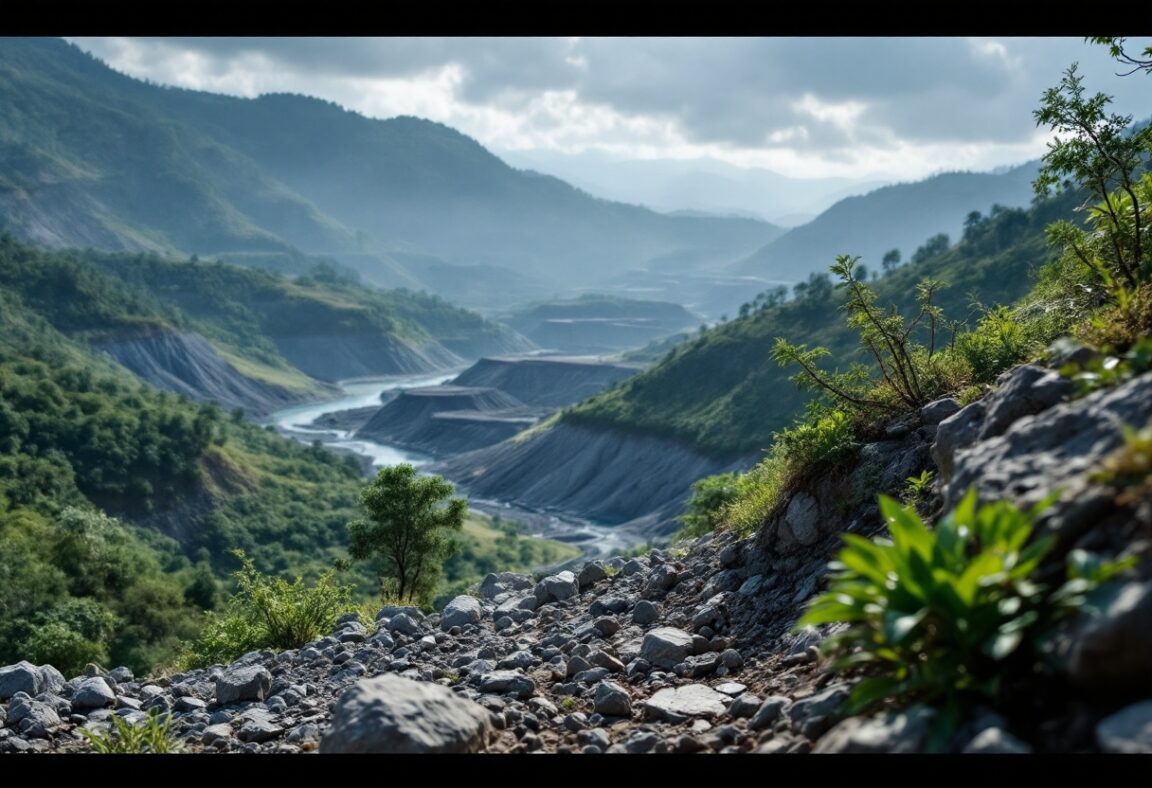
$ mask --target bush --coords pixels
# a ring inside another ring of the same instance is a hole
[[[1034,668],[1040,639],[1059,619],[1082,608],[1084,595],[1125,567],[1118,564],[1104,564],[1077,550],[1069,563],[1068,580],[1056,589],[1035,582],[1036,569],[1054,543],[1051,536],[1032,538],[1035,519],[1047,501],[1026,513],[1003,501],[977,506],[975,491],[971,492],[931,531],[912,508],[884,496],[878,498],[892,538],[870,540],[846,533],[828,590],[814,600],[797,627],[847,621],[849,628],[828,638],[824,646],[836,669],[864,668],[871,674],[856,684],[850,698],[850,713],[858,713],[889,699],[903,706],[919,701],[944,705],[944,734],[958,721],[962,705],[969,700],[996,700],[1006,675],[1004,661],[1011,657]]]
[[[111,715],[110,720],[112,726],[108,734],[99,734],[86,729],[80,729],[80,733],[88,739],[93,751],[104,754],[137,754],[141,753],[166,754],[178,752],[181,748],[179,743],[169,731],[172,719],[171,714],[161,714],[153,712],[149,714],[147,720],[138,724],[134,724],[117,715]]]
[[[252,561],[239,549],[233,553],[242,561],[242,568],[235,573],[238,590],[228,601],[221,613],[210,614],[202,632],[185,656],[184,663],[190,667],[227,662],[251,650],[268,648],[279,649],[299,648],[333,628],[339,616],[352,608],[351,587],[336,585],[333,571],[324,572],[313,584],[307,585],[300,576],[290,583],[282,577],[269,577],[257,571]]]

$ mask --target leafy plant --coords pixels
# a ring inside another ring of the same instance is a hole
[[[701,478],[692,485],[692,494],[687,503],[685,512],[679,518],[683,526],[680,534],[685,538],[701,536],[714,530],[721,522],[725,510],[736,498],[738,493],[736,472],[730,472]]]
[[[907,477],[904,492],[905,503],[915,508],[925,500],[935,479],[935,473],[925,468],[919,475]]]
[[[943,705],[939,735],[948,734],[967,700],[996,699],[1005,674],[1004,661],[1011,658],[1034,664],[1038,639],[1059,620],[1081,608],[1085,594],[1123,568],[1075,555],[1069,563],[1069,580],[1056,589],[1036,582],[1034,573],[1055,542],[1051,536],[1033,537],[1034,521],[1052,498],[1026,512],[1002,501],[977,506],[975,490],[971,492],[931,530],[912,509],[882,495],[878,500],[892,537],[869,540],[846,533],[828,590],[814,600],[796,627],[846,621],[849,628],[826,639],[823,649],[834,657],[833,666],[841,670],[863,668],[870,674],[855,685],[849,701],[850,713],[859,713],[889,699],[902,706],[921,701]]]
[[[1134,504],[1152,491],[1152,423],[1137,431],[1129,426],[1123,426],[1124,444],[1103,460],[1101,466],[1091,477],[1093,481],[1111,485],[1122,490],[1117,500],[1122,504]]]
[[[242,568],[235,573],[238,590],[228,601],[222,612],[210,614],[204,628],[185,656],[184,663],[190,667],[226,662],[251,650],[266,648],[287,649],[301,647],[333,628],[339,616],[352,608],[351,587],[336,584],[333,571],[324,572],[313,584],[306,584],[300,576],[290,583],[282,577],[270,577],[260,573],[241,549],[232,552],[242,561]]]
[[[146,720],[135,725],[119,715],[110,716],[111,728],[107,734],[102,734],[83,728],[78,731],[88,740],[93,751],[104,754],[136,754],[140,753],[167,754],[179,752],[183,747],[170,731],[172,714],[149,713]]]

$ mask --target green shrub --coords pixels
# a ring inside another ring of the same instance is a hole
[[[683,526],[679,535],[684,538],[691,538],[701,536],[714,530],[721,522],[726,508],[736,500],[738,492],[737,483],[738,476],[734,471],[702,478],[692,485],[692,495],[686,505],[686,511],[679,518]]]
[[[171,713],[162,715],[154,712],[148,715],[147,720],[135,725],[116,714],[110,717],[111,729],[107,734],[99,734],[83,728],[78,731],[89,740],[93,752],[105,754],[137,754],[141,753],[168,754],[179,752],[182,746],[169,731],[172,719]]]
[[[268,648],[279,649],[299,648],[333,628],[339,616],[353,608],[351,587],[336,585],[333,571],[324,572],[313,584],[306,584],[300,576],[290,583],[282,577],[269,577],[257,571],[252,561],[239,549],[234,551],[243,566],[235,574],[238,590],[227,602],[222,612],[209,614],[204,629],[185,655],[183,663],[190,667],[227,662],[251,650]]]
[[[935,473],[925,468],[919,475],[907,477],[904,492],[904,502],[910,506],[917,507],[925,501],[935,479]]]
[[[1026,513],[1003,501],[977,506],[975,491],[971,491],[932,531],[912,509],[882,495],[879,501],[892,538],[869,540],[846,533],[828,591],[813,600],[797,627],[846,621],[849,627],[827,639],[824,650],[834,656],[834,669],[864,668],[871,674],[855,685],[848,705],[853,714],[890,699],[901,706],[923,701],[944,706],[944,732],[959,719],[961,708],[969,700],[996,700],[1005,676],[1004,661],[1012,656],[1034,666],[1039,638],[1061,618],[1080,609],[1086,593],[1125,567],[1118,564],[1102,564],[1081,551],[1072,554],[1068,581],[1056,589],[1037,583],[1033,574],[1053,544],[1052,536],[1033,537],[1033,523],[1047,501]]]

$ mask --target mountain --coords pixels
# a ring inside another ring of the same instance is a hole
[[[646,206],[659,211],[697,211],[720,215],[752,216],[790,227],[806,222],[841,198],[869,191],[885,184],[874,180],[859,181],[846,178],[792,178],[764,168],[740,167],[713,158],[627,160],[597,151],[569,154],[546,151],[516,151],[505,154],[506,160],[515,165],[555,175],[596,196]]]
[[[932,235],[945,232],[953,241],[961,236],[966,215],[975,210],[987,215],[993,206],[1016,207],[1029,205],[1038,162],[1030,162],[1001,173],[944,173],[921,181],[887,186],[863,195],[848,197],[836,203],[810,222],[790,230],[731,268],[734,273],[759,276],[771,280],[800,281],[813,272],[823,272],[841,254],[859,255],[870,270],[879,271],[883,257],[890,249],[899,249],[904,260],[910,259],[919,245]]]
[[[54,39],[6,39],[0,42],[0,209],[0,228],[41,244],[208,255],[236,262],[298,273],[314,265],[316,256],[331,258],[378,285],[422,287],[422,260],[461,266],[490,266],[549,281],[554,290],[594,282],[663,255],[693,250],[706,252],[709,265],[721,265],[745,256],[780,234],[781,228],[753,219],[663,215],[646,209],[595,198],[555,178],[512,168],[472,139],[444,125],[410,117],[373,120],[320,100],[293,94],[244,99],[151,85],[117,73],[72,45]],[[402,263],[390,254],[409,255]]]

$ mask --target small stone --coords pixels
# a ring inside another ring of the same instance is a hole
[[[577,580],[580,590],[585,590],[591,587],[596,583],[607,578],[607,573],[603,562],[598,561],[594,561],[585,564],[578,575]]]
[[[682,630],[671,627],[659,627],[648,632],[644,637],[641,648],[641,657],[654,665],[669,669],[682,662],[693,651],[693,641],[692,636]]]
[[[579,592],[579,587],[575,575],[570,571],[563,571],[557,574],[545,577],[535,587],[534,594],[538,603],[542,605],[551,602],[562,601],[577,596]]]
[[[255,742],[260,743],[270,741],[279,737],[283,734],[283,729],[269,720],[249,720],[243,724],[237,735],[240,740],[246,742]]]
[[[613,673],[623,672],[626,666],[618,659],[607,652],[602,650],[596,650],[589,657],[589,661],[595,666],[605,669]]]
[[[808,717],[826,716],[840,712],[849,698],[850,690],[845,685],[836,685],[802,699],[795,701],[791,707],[790,714],[794,720],[801,720]]]
[[[747,694],[743,694],[734,700],[728,708],[729,714],[734,718],[752,718],[759,710],[762,704],[761,699],[755,695]]]
[[[603,681],[597,686],[593,702],[595,711],[600,714],[610,717],[623,717],[630,718],[632,715],[631,696],[621,685],[610,681]]]
[[[953,397],[945,397],[929,403],[920,409],[921,422],[925,425],[938,425],[940,422],[958,412],[961,408],[960,402]]]
[[[1033,750],[1028,744],[1000,728],[995,726],[986,728],[976,735],[961,751],[967,754],[1030,754]]]
[[[224,740],[228,740],[232,738],[232,728],[228,723],[211,725],[204,729],[201,735],[201,743],[205,745],[211,745],[218,741]]]
[[[397,632],[410,636],[415,636],[421,633],[422,629],[417,620],[407,613],[401,612],[389,618],[387,628],[389,632]]]
[[[206,710],[207,704],[202,700],[189,696],[185,696],[177,699],[174,705],[176,711],[182,713],[186,713]]]
[[[638,558],[630,558],[624,565],[621,570],[621,574],[625,576],[629,576],[642,573],[648,568],[646,564]]]
[[[498,670],[480,676],[480,692],[489,692],[503,694],[509,694],[525,700],[535,694],[536,686],[532,679],[514,670]]]
[[[661,689],[645,702],[644,709],[646,718],[676,722],[695,716],[718,716],[726,711],[727,697],[702,684],[692,684],[679,687]]]
[[[320,727],[314,723],[304,723],[297,726],[287,733],[285,741],[291,743],[316,742],[320,740]]]
[[[1102,750],[1111,753],[1152,753],[1152,699],[1128,706],[1101,721],[1096,727],[1096,738]]]
[[[731,697],[735,697],[747,691],[746,685],[736,682],[726,682],[714,687],[716,691]]]
[[[912,753],[921,751],[935,712],[928,707],[917,705],[905,711],[890,711],[875,717],[851,717],[842,721],[822,736],[812,750],[817,753]]]
[[[761,730],[771,727],[780,719],[791,704],[791,699],[781,696],[768,696],[750,720],[749,727],[753,730]]]
[[[639,600],[633,610],[632,617],[633,624],[646,625],[659,620],[661,613],[658,605],[648,600]]]
[[[735,670],[741,668],[744,663],[742,655],[735,649],[730,648],[723,651],[720,656],[720,660],[723,665],[731,670]]]
[[[602,596],[593,601],[589,608],[590,614],[594,616],[601,616],[607,613],[612,613],[617,614],[625,612],[630,606],[629,600],[623,597],[617,596]]]
[[[417,682],[394,675],[387,675],[360,681],[341,696],[334,708],[331,727],[320,743],[320,751],[326,753],[440,753],[477,752],[485,746],[492,724],[489,712],[478,704],[459,696],[451,690],[438,684]]]
[[[271,687],[272,677],[268,670],[259,664],[249,666],[233,667],[224,671],[216,681],[215,689],[217,702],[223,705],[249,700],[264,700]]]
[[[603,616],[593,620],[593,628],[603,637],[609,637],[615,634],[620,629],[620,625],[616,618],[608,616]]]

